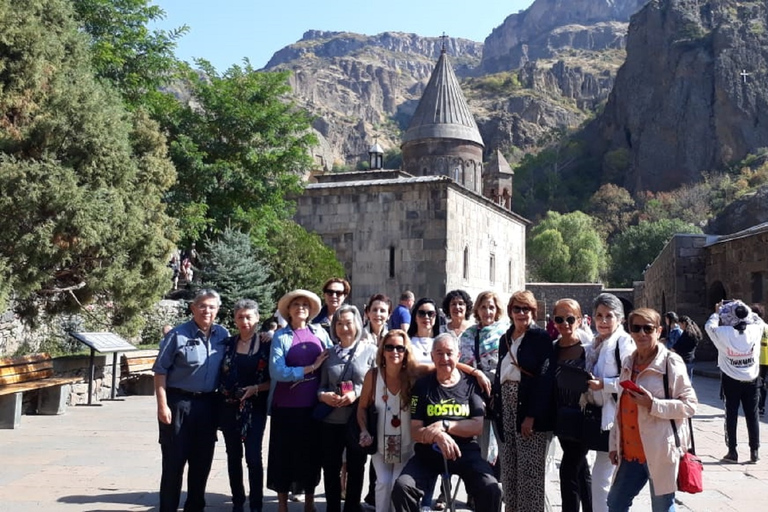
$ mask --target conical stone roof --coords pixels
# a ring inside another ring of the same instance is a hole
[[[480,147],[484,145],[476,123],[467,103],[445,51],[443,50],[414,114],[409,126],[403,138],[403,144],[412,141],[423,139],[445,138],[476,142]]]

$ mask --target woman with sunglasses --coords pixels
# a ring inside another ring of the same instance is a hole
[[[635,343],[622,326],[624,318],[624,308],[618,297],[609,293],[602,293],[593,301],[594,323],[597,333],[586,352],[586,370],[592,374],[592,379],[588,381],[589,391],[587,395],[588,406],[599,420],[599,428],[592,448],[595,452],[595,459],[592,469],[592,512],[607,512],[607,497],[615,468],[608,455],[608,440],[616,413],[616,397],[619,390],[618,378],[621,367],[621,362],[635,350]]]
[[[552,435],[553,421],[552,397],[554,378],[554,367],[550,364],[553,353],[553,344],[547,332],[536,325],[537,301],[529,290],[514,292],[507,305],[507,313],[514,323],[499,341],[499,361],[494,383],[493,404],[501,404],[501,412],[496,421],[496,432],[502,442],[501,456],[500,460],[506,510],[540,512],[547,509],[545,487],[546,461]]]
[[[567,298],[556,301],[553,310],[553,318],[559,335],[554,345],[554,353],[552,363],[555,367],[555,390],[557,417],[555,431],[563,452],[559,470],[562,511],[567,512],[592,511],[591,486],[591,477],[586,455],[588,451],[581,434],[582,415],[580,402],[582,394],[586,389],[585,381],[573,382],[568,376],[568,368],[584,369],[586,365],[586,350],[578,334],[581,326],[582,316],[580,305],[575,300]],[[583,384],[583,388],[578,385]]]
[[[321,325],[330,336],[332,334],[330,326],[332,318],[336,311],[340,308],[351,291],[351,287],[348,281],[342,278],[334,277],[327,280],[322,287],[324,303],[317,316],[313,319],[312,323]]]
[[[389,512],[391,505],[391,492],[395,481],[413,452],[413,446],[410,429],[410,392],[415,364],[412,356],[410,339],[405,331],[397,329],[387,332],[380,345],[376,357],[377,368],[370,370],[366,376],[361,393],[357,416],[358,422],[361,428],[360,446],[368,446],[373,443],[377,443],[377,450],[372,459],[376,474],[375,499],[377,512]],[[373,439],[369,433],[365,411],[372,401],[378,413],[377,438]]]
[[[630,313],[628,320],[631,335],[637,347],[634,353],[622,361],[620,382],[631,381],[637,386],[637,391],[621,386],[619,390],[619,405],[614,425],[611,431],[609,457],[618,467],[608,497],[608,509],[612,512],[629,511],[634,498],[650,479],[652,511],[674,511],[677,469],[680,458],[689,445],[689,430],[684,420],[695,414],[698,401],[687,374],[685,364],[677,354],[671,353],[659,339],[663,329],[659,313],[652,309],[640,308]],[[681,443],[678,449],[672,425],[673,421]]]
[[[411,316],[412,320],[407,333],[410,338],[414,359],[422,372],[430,371],[434,369],[431,358],[432,341],[439,333],[439,326],[437,320],[437,310],[435,302],[431,299],[427,298],[420,298],[415,304],[411,312]]]

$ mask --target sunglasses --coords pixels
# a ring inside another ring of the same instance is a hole
[[[324,292],[325,295],[334,296],[344,296],[345,294],[343,290],[342,291],[326,289]]]
[[[399,345],[385,344],[384,346],[384,350],[388,352],[396,352],[401,354],[405,352],[405,350],[406,350],[404,345]]]
[[[575,324],[576,320],[577,319],[573,316],[564,317],[560,316],[555,316],[554,320],[556,324],[561,324],[565,322],[566,322],[570,325],[571,325]]]
[[[436,312],[434,311],[421,310],[417,310],[417,314],[419,317],[426,318],[432,318],[436,316]]]
[[[638,333],[642,330],[644,334],[649,335],[654,332],[658,327],[650,324],[641,325],[633,324],[629,327],[632,333]]]
[[[512,312],[515,314],[526,314],[532,311],[531,308],[528,307],[512,306]]]

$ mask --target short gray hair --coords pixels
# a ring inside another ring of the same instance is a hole
[[[364,333],[363,328],[362,318],[358,309],[356,306],[348,304],[343,304],[334,314],[331,321],[330,334],[333,341],[337,343],[340,342],[336,334],[336,326],[342,314],[350,312],[353,314],[353,321],[356,329],[355,342],[359,341],[362,337]]]
[[[624,306],[618,297],[610,293],[601,293],[595,298],[593,306],[593,312],[595,312],[599,306],[604,306],[615,314],[620,323],[624,317]]]
[[[221,305],[221,298],[218,292],[212,289],[203,288],[197,291],[193,300],[193,305],[197,305],[204,300],[212,298],[216,300],[216,304],[219,308]]]
[[[233,311],[233,315],[237,315],[240,310],[252,310],[258,315],[259,313],[258,304],[255,300],[249,299],[240,299],[234,304]]]
[[[449,340],[454,349],[459,350],[459,338],[451,332],[445,332],[440,334],[433,339],[432,349],[434,352],[434,348],[437,343],[445,340]]]

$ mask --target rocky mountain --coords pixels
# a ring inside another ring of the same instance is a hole
[[[579,126],[593,116],[596,109],[607,100],[617,71],[623,60],[628,13],[643,2],[635,0],[536,0],[528,10],[509,17],[483,44],[462,39],[422,37],[412,34],[390,32],[369,36],[345,32],[307,31],[301,40],[276,52],[264,70],[288,69],[292,71],[291,83],[297,102],[317,116],[314,126],[321,140],[315,155],[317,163],[324,168],[352,166],[367,158],[368,149],[375,139],[386,149],[397,150],[400,144],[401,131],[405,129],[444,44],[478,124],[489,154],[498,148],[512,159],[536,148],[543,136],[554,130]]]
[[[710,0],[654,0],[633,17],[629,28],[626,61],[617,76],[615,86],[603,113],[587,131],[587,137],[602,162],[603,181],[622,182],[629,190],[670,190],[682,184],[701,181],[703,171],[722,169],[768,145],[768,86],[766,79],[768,64],[768,7],[765,1]]]

